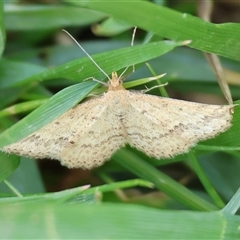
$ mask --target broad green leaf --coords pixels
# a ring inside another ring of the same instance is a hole
[[[91,10],[80,8],[63,5],[34,5],[10,4],[5,1],[4,14],[6,25],[7,30],[21,31],[32,30],[44,30],[49,29],[60,28],[70,26],[85,26],[97,21],[102,20],[106,15],[106,14]]]
[[[181,46],[186,44],[186,42],[160,41],[152,43],[119,49],[107,52],[94,55],[92,57],[100,66],[104,71],[108,74],[114,71],[140,63],[144,62],[162,55],[172,50],[176,47]],[[57,67],[32,76],[23,80],[16,84],[24,84],[32,81],[47,80],[53,78],[63,78],[70,79],[76,81],[82,81],[87,78],[92,77],[99,79],[103,78],[103,73],[95,66],[89,58],[84,58],[80,60],[77,59]]]
[[[5,239],[32,239],[36,238],[43,239],[190,239],[228,239],[235,240],[239,239],[240,235],[239,227],[240,217],[220,212],[203,213],[188,211],[165,211],[135,205],[113,204],[108,203],[93,205],[78,205],[46,204],[42,203],[34,204],[0,204],[0,225],[3,226],[1,230],[1,237]]]
[[[78,82],[90,77],[93,77],[97,79],[102,79],[103,75],[90,59],[85,57],[85,58],[75,60],[61,65],[53,69],[46,70],[42,67],[28,64],[24,63],[15,63],[12,61],[6,61],[0,62],[0,71],[4,75],[4,79],[0,77],[1,87],[19,86],[35,82],[52,79],[63,78],[70,79]],[[162,55],[174,49],[175,47],[180,46],[186,44],[184,42],[160,41],[162,42],[157,42],[114,50],[108,52],[97,54],[92,56],[95,61],[99,64],[104,71],[108,74],[114,71],[140,63],[144,62]],[[21,66],[24,70],[24,72],[19,74]],[[17,71],[10,72],[13,68]],[[14,78],[13,74],[17,75]]]
[[[240,25],[235,23],[217,24],[206,22],[198,18],[185,13],[181,13],[146,1],[123,1],[125,0],[115,1],[82,1],[64,0],[66,2],[83,7],[89,8],[109,14],[113,17],[143,29],[147,31],[151,31],[160,36],[174,40],[192,40],[190,47],[206,52],[214,53],[231,59],[240,60],[240,43],[239,39]],[[139,20],[144,18],[144,21]]]

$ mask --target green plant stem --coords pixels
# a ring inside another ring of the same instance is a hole
[[[24,197],[23,196],[10,182],[6,180],[3,180],[6,185],[12,190],[12,192],[16,194],[16,196],[20,197]]]
[[[214,201],[216,205],[220,208],[224,207],[225,205],[224,203],[218,194],[215,190],[205,173],[199,163],[196,157],[191,150],[188,155],[189,156],[190,164],[194,169],[202,183],[208,193]]]
[[[138,157],[133,153],[125,148],[118,152],[113,156],[113,159],[126,168],[140,177],[154,183],[156,187],[174,199],[182,203],[192,209],[204,211],[210,211],[218,209],[215,206],[200,198],[194,194],[186,188],[155,168],[147,162]]]

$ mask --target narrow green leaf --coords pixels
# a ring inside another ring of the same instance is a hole
[[[3,6],[3,1],[0,1],[0,56],[1,56],[3,52],[5,47],[6,35],[4,21]]]
[[[5,59],[1,59],[0,62],[0,89],[5,88],[13,85],[17,83],[23,79],[28,78],[34,75],[42,72],[46,70],[46,68],[32,64],[27,63],[23,62],[19,62]]]
[[[93,28],[93,32],[97,35],[102,36],[113,36],[121,33],[125,31],[130,29],[132,26],[123,21],[112,18],[109,18],[107,19],[101,23],[100,24],[96,24]]]
[[[224,207],[224,203],[223,201],[218,194],[209,180],[207,176],[203,170],[198,160],[191,150],[188,154],[189,158],[189,162],[190,164],[193,168],[197,174],[203,185],[208,193],[212,198],[217,206],[220,208]]]
[[[222,210],[222,212],[226,213],[235,214],[240,208],[240,200],[239,202],[240,196],[240,187],[235,194],[229,202]]]
[[[80,101],[95,88],[97,84],[89,81],[83,83],[77,84],[64,89],[56,94],[40,107],[31,113],[26,117],[5,131],[0,135],[0,147],[12,142],[16,141],[22,138],[39,129],[48,123],[60,116]]]
[[[77,200],[74,202],[78,203],[83,201],[78,201],[78,199],[89,199],[91,195],[97,194],[101,194],[106,192],[115,191],[115,190],[129,188],[138,186],[145,187],[153,187],[153,184],[147,181],[140,179],[134,179],[132,180],[128,180],[99,186],[90,188],[89,189],[90,185],[88,185],[71,189],[64,190],[59,192],[39,194],[27,195],[21,198],[17,197],[10,197],[0,198],[0,203],[17,203],[34,202],[32,203],[40,202],[44,202],[48,203],[53,202],[56,204],[58,203],[62,203],[71,200]]]
[[[0,182],[7,178],[19,165],[20,163],[20,157],[18,156],[13,155],[9,156],[7,154],[0,152]]]
[[[15,105],[0,111],[0,118],[1,118],[5,116],[10,116],[15,114],[22,113],[28,111],[34,110],[36,108],[40,106],[48,100],[46,99],[38,99],[40,100],[35,100],[27,102],[21,103]]]
[[[204,171],[214,188],[220,195],[225,201],[225,203],[229,201],[235,193],[239,187],[240,180],[239,169],[240,169],[239,152],[236,152],[239,154],[234,154],[234,152],[227,153],[221,152],[215,152],[211,154],[210,153],[201,155],[198,156],[199,162]]]
[[[41,174],[37,165],[37,161],[33,161],[32,159],[28,159],[23,157],[18,157],[18,162],[20,159],[20,164],[17,169],[13,172],[12,173],[6,180],[11,183],[16,190],[22,194],[28,194],[28,195],[32,194],[43,193],[46,191],[44,187],[44,183],[43,183]],[[0,182],[0,196],[5,198],[7,196],[12,196],[12,190],[4,183],[6,182],[2,182],[1,184]],[[3,169],[5,164],[8,164],[8,161],[11,160],[12,156],[7,156],[9,155],[5,154],[6,158],[2,161],[2,165],[0,166],[0,170],[2,167]]]

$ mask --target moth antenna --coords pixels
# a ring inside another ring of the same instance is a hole
[[[108,79],[108,80],[112,80],[111,79],[107,74],[95,61],[87,51],[80,45],[77,41],[67,30],[63,29],[61,30],[66,33],[77,45],[86,55],[94,64]]]
[[[137,26],[135,26],[133,32],[132,37],[131,46],[135,45],[134,44],[135,37],[137,28]],[[133,67],[132,72],[135,72],[135,65],[134,66],[133,64],[132,69]]]
[[[131,42],[131,46],[134,46],[134,41],[136,33],[137,27],[136,25],[133,30]],[[125,68],[123,72],[120,74],[119,78],[123,78],[122,77],[126,71],[127,71],[129,67]],[[135,67],[133,64],[132,68],[133,66],[132,73],[136,72],[135,71]]]
[[[119,79],[122,78],[122,77],[128,69],[130,67],[126,67],[121,74],[120,73]],[[130,74],[131,74],[131,73],[130,72]]]
[[[131,44],[131,46],[134,46],[134,41],[136,33],[137,27],[136,25],[133,30]]]

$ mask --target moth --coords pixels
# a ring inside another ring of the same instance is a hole
[[[15,154],[32,158],[47,158],[59,160],[61,164],[70,168],[79,168],[90,169],[102,165],[105,161],[109,160],[116,151],[127,144],[143,152],[147,155],[158,159],[165,158],[170,158],[180,154],[188,152],[191,147],[195,146],[197,142],[214,137],[222,132],[226,131],[231,126],[232,116],[231,110],[233,105],[222,106],[197,103],[161,97],[126,90],[123,86],[122,77],[118,77],[117,73],[113,72],[108,84],[108,91],[103,95],[87,101],[71,109],[57,119],[23,139],[15,143],[5,146],[2,150],[8,153]]]

